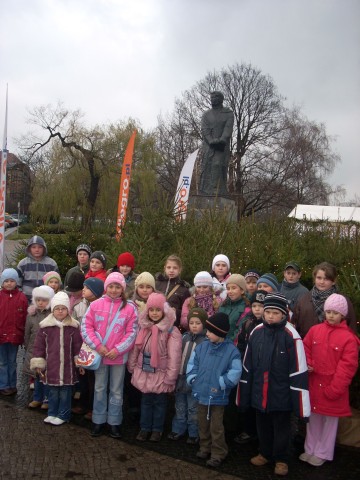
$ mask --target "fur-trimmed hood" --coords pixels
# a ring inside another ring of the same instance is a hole
[[[165,331],[170,329],[174,325],[176,318],[176,314],[173,308],[166,302],[164,306],[164,317],[156,324],[160,331]],[[150,328],[155,324],[148,318],[148,314],[146,309],[140,313],[139,318],[139,327],[142,329]]]
[[[43,320],[39,323],[40,328],[44,328],[49,327],[56,326],[60,327],[60,323],[64,326],[71,326],[75,328],[79,328],[80,327],[80,323],[69,315],[61,322],[56,319],[52,313],[51,313]]]

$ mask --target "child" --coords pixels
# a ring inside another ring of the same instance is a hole
[[[94,371],[82,369],[83,371],[80,370],[79,384],[78,386],[80,394],[79,404],[72,408],[72,413],[79,414],[85,414],[85,418],[88,420],[92,420],[92,410],[94,395],[94,388],[95,380]],[[82,301],[74,306],[73,317],[81,324],[83,318],[90,304],[102,296],[104,291],[104,282],[97,278],[89,278],[84,281],[82,292]]]
[[[85,278],[84,274],[80,272],[74,271],[69,275],[67,286],[65,290],[69,297],[70,303],[70,315],[72,315],[74,307],[82,301],[82,292],[84,284]],[[92,278],[97,278],[95,277],[89,277]]]
[[[32,294],[32,303],[28,310],[28,314],[26,319],[24,343],[25,351],[25,356],[23,372],[32,378],[35,377],[33,399],[29,404],[29,408],[35,408],[40,407],[44,410],[48,409],[48,390],[47,385],[44,385],[30,368],[30,363],[32,356],[34,343],[40,327],[39,326],[40,322],[46,318],[51,312],[50,308],[51,300],[55,294],[54,290],[50,286],[42,285],[42,286],[34,288]]]
[[[182,309],[181,320],[180,322],[181,326],[184,330],[188,330],[188,312],[195,307],[199,307],[205,310],[208,316],[212,316],[219,308],[222,301],[220,297],[215,294],[213,286],[213,280],[210,274],[205,271],[203,271],[196,274],[194,280],[194,289],[195,291],[193,295],[185,300]]]
[[[269,293],[279,292],[280,287],[278,283],[277,279],[275,275],[271,273],[266,273],[262,275],[261,275],[257,282],[257,288],[263,290],[267,291]]]
[[[199,442],[197,415],[197,402],[192,395],[191,388],[187,385],[186,378],[186,370],[189,359],[195,347],[205,340],[205,323],[208,318],[207,312],[204,309],[195,307],[188,312],[188,324],[187,331],[182,338],[182,356],[179,375],[176,383],[175,392],[175,409],[176,413],[172,422],[172,431],[167,437],[172,440],[179,440],[188,431],[188,435],[187,444],[195,444]]]
[[[230,325],[230,329],[228,333],[228,338],[233,341],[236,339],[242,320],[250,310],[249,301],[245,293],[246,289],[246,283],[244,277],[239,274],[231,274],[226,281],[226,285],[227,297],[219,309],[220,312],[226,313],[229,317]]]
[[[75,360],[80,350],[82,342],[78,322],[69,315],[69,298],[65,292],[59,292],[51,299],[51,314],[41,321],[39,330],[36,337],[33,352],[33,357],[30,362],[30,369],[36,371],[41,377],[41,381],[48,386],[48,416],[44,419],[45,423],[59,426],[70,420],[71,412],[71,401],[73,385],[77,382],[77,375],[75,365]]]
[[[296,330],[288,321],[288,311],[286,298],[279,293],[266,294],[264,302],[264,321],[255,328],[250,336],[243,364],[243,373],[240,384],[240,407],[247,408],[251,406],[256,409],[257,432],[259,440],[259,454],[250,460],[253,465],[262,466],[273,460],[275,464],[275,475],[288,475],[288,451],[291,435],[291,413],[293,409],[296,416],[306,419],[310,414],[309,394],[307,387],[308,376],[304,348],[300,337]]]
[[[79,244],[76,249],[76,255],[78,263],[75,267],[70,268],[66,274],[64,281],[64,290],[68,285],[68,279],[72,272],[79,272],[86,276],[89,270],[89,263],[90,257],[92,253],[91,248],[86,244]]]
[[[252,294],[250,298],[251,312],[246,315],[240,329],[237,339],[237,346],[240,352],[241,358],[243,361],[246,349],[249,339],[251,333],[257,325],[261,324],[264,310],[264,302],[267,292],[263,290],[257,290]],[[256,437],[256,421],[255,410],[250,407],[245,414],[240,414],[241,419],[243,420],[243,431],[233,439],[236,443],[241,444],[247,443]]]
[[[301,273],[301,269],[299,265],[292,261],[286,264],[284,268],[284,279],[280,286],[280,293],[284,295],[288,299],[289,308],[292,312],[299,298],[310,291],[300,283]]]
[[[139,274],[135,280],[135,289],[133,297],[133,300],[137,306],[140,314],[145,308],[146,303],[151,293],[155,292],[155,278],[148,272],[143,272]]]
[[[116,272],[120,272],[124,276],[126,283],[126,288],[125,293],[128,298],[132,298],[135,288],[135,280],[139,274],[134,273],[135,263],[135,259],[133,255],[129,252],[124,252],[118,256],[117,262],[116,266],[109,270],[108,273]]]
[[[29,303],[31,303],[32,289],[43,284],[43,276],[46,272],[53,271],[59,272],[57,264],[53,259],[47,256],[47,247],[43,238],[39,236],[33,236],[28,242],[25,252],[27,256],[18,263],[17,269],[19,270],[22,284],[22,290],[27,298]]]
[[[196,347],[190,358],[187,368],[187,382],[192,388],[192,393],[198,402],[198,422],[200,442],[200,448],[196,455],[199,458],[206,459],[211,455],[210,459],[205,464],[210,467],[219,467],[228,454],[228,448],[226,442],[223,422],[224,408],[228,403],[230,391],[237,385],[241,375],[241,363],[239,351],[226,336],[230,329],[229,316],[221,312],[217,313],[208,319],[205,324],[207,331],[206,335],[209,341],[205,341]]]
[[[105,254],[101,251],[94,251],[90,257],[90,261],[89,270],[85,276],[85,278],[98,278],[105,282],[107,276],[106,267],[106,258]]]
[[[121,438],[120,428],[122,421],[123,390],[125,367],[129,352],[132,348],[135,341],[137,326],[137,308],[131,301],[127,301],[125,295],[126,284],[123,275],[117,272],[113,272],[106,279],[104,284],[105,295],[91,303],[81,324],[81,330],[83,339],[91,348],[95,349],[102,357],[101,365],[95,372],[95,387],[91,436],[96,437],[102,435],[106,421],[110,427],[110,437],[117,439]],[[103,344],[104,337],[109,338]]]
[[[179,277],[182,271],[182,263],[180,258],[175,255],[171,255],[165,260],[164,273],[160,273],[156,275],[156,289],[164,294],[169,305],[175,309],[176,313],[176,319],[175,326],[179,326],[180,322],[182,306],[186,298],[190,296],[189,289],[190,285]]]
[[[244,275],[244,276],[246,284],[246,291],[249,297],[254,294],[257,289],[258,289],[257,282],[261,275],[257,270],[253,269],[246,271]]]
[[[142,392],[141,406],[140,431],[136,438],[139,441],[147,441],[151,431],[150,441],[158,443],[161,439],[166,415],[167,403],[167,394],[174,391],[177,377],[180,369],[181,353],[181,335],[179,331],[174,325],[176,319],[174,310],[167,304],[165,296],[161,293],[152,293],[147,300],[146,309],[140,314],[139,321],[140,329],[136,339],[134,348],[129,356],[128,369],[132,376],[132,384]]]
[[[305,452],[300,455],[299,459],[315,466],[321,466],[327,461],[333,461],[334,450],[339,417],[352,416],[349,404],[349,386],[358,368],[358,353],[360,341],[347,324],[345,318],[348,313],[348,305],[345,297],[335,293],[328,297],[324,305],[325,321],[311,328],[304,339],[304,343],[309,373],[309,385],[311,405],[311,414],[307,429],[305,444]]]
[[[54,291],[54,293],[58,293],[61,289],[62,283],[61,278],[58,272],[52,271],[50,271],[43,276],[43,284],[48,286],[52,288]]]
[[[226,288],[225,283],[226,279],[230,276],[230,261],[227,256],[222,254],[218,254],[213,258],[211,275],[213,279],[213,283],[214,291],[222,297],[223,301],[226,297]]]
[[[23,293],[19,291],[17,285],[19,282],[19,276],[16,270],[12,268],[3,269],[0,279],[0,284],[1,288],[0,293],[0,395],[13,395],[17,393],[16,383],[17,379],[17,366],[16,362],[18,349],[19,345],[23,344],[27,309],[28,303],[27,299]]]

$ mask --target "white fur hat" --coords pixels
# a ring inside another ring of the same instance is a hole
[[[32,299],[34,300],[37,298],[41,298],[45,299],[50,300],[54,297],[55,293],[53,289],[50,287],[46,285],[42,285],[38,287],[35,287],[32,291]]]

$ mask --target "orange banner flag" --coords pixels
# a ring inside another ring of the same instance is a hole
[[[122,230],[125,223],[127,210],[130,187],[131,172],[132,166],[134,146],[136,134],[136,130],[134,130],[126,148],[122,169],[120,184],[118,206],[117,218],[116,225],[116,240],[119,241],[122,235]]]

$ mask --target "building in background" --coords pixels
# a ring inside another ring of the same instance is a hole
[[[11,213],[18,213],[18,203],[20,203],[20,213],[27,215],[28,213],[29,207],[31,200],[31,177],[32,175],[29,167],[18,159],[14,154],[8,152],[7,159],[7,171],[6,194],[6,212]],[[3,154],[0,151],[0,156]]]

